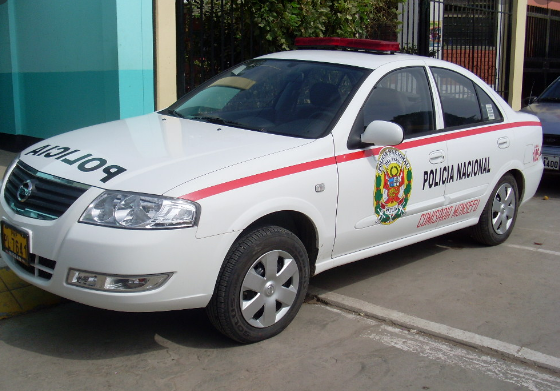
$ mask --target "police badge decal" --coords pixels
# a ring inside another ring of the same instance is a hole
[[[376,175],[374,195],[374,209],[378,218],[376,224],[390,225],[405,214],[412,188],[412,171],[410,163],[403,152],[393,147],[385,147],[379,152],[376,169]]]

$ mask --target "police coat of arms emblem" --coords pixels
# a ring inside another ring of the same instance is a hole
[[[374,208],[375,212],[378,217],[377,223],[387,225],[391,224],[401,217],[406,214],[406,207],[410,197],[412,186],[412,169],[410,163],[403,152],[393,147],[385,147],[379,152],[376,168],[376,175],[374,197]]]

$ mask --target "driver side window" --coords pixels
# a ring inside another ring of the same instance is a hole
[[[382,120],[396,123],[402,127],[405,135],[405,139],[429,133],[435,129],[433,102],[425,69],[421,67],[408,67],[391,72],[382,78],[375,86],[363,107],[364,128],[374,120]]]

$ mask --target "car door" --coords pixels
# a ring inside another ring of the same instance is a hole
[[[437,186],[427,186],[430,170],[437,170],[447,165],[447,150],[446,143],[437,130],[432,88],[426,67],[418,65],[385,71],[370,92],[359,113],[346,145],[337,145],[337,155],[339,175],[339,197],[335,243],[333,251],[333,258],[420,233],[433,228],[438,217],[433,216],[431,224],[420,224],[423,215],[433,213],[444,205],[444,184]],[[375,120],[389,121],[401,125],[404,131],[404,142],[394,146],[375,146],[361,144],[359,137],[367,125]]]
[[[445,223],[452,223],[473,217],[477,210],[484,207],[481,203],[481,197],[492,189],[487,188],[497,181],[495,175],[511,158],[512,131],[501,124],[504,120],[498,106],[483,88],[465,75],[450,69],[430,66],[436,84],[442,109],[448,151],[446,187],[445,194],[447,204],[453,206],[453,211]]]

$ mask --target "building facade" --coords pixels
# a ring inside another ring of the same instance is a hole
[[[34,140],[46,138],[75,129],[109,121],[140,115],[164,108],[175,101],[183,88],[178,87],[182,65],[184,72],[185,41],[189,40],[188,27],[183,17],[184,8],[191,0],[110,0],[88,1],[62,0],[0,0],[0,149],[18,149]],[[511,52],[507,61],[509,85],[506,98],[515,109],[520,109],[525,37],[525,20],[527,12],[527,0],[511,0],[511,32],[504,36],[511,44],[506,46]],[[414,11],[408,23],[416,24],[419,18]],[[560,0],[530,0],[534,1],[556,2]],[[419,0],[408,0],[412,4]]]

